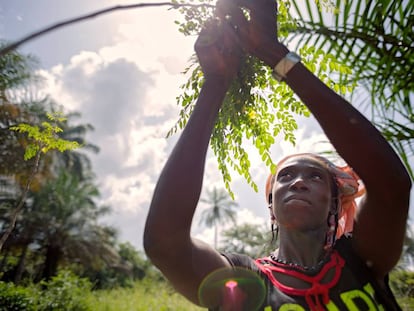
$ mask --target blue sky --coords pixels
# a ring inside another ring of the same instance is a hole
[[[20,52],[34,54],[40,61],[40,72],[46,79],[41,93],[51,96],[68,111],[75,110],[82,114],[81,123],[90,122],[96,129],[87,138],[101,148],[100,154],[91,156],[102,196],[101,203],[112,206],[113,214],[104,220],[120,229],[120,239],[129,241],[138,248],[142,249],[142,231],[153,189],[158,176],[178,135],[165,140],[166,133],[178,118],[178,108],[174,99],[179,93],[179,87],[186,79],[182,73],[193,53],[194,37],[185,37],[179,33],[174,21],[177,17],[176,13],[164,7],[134,9],[127,11],[118,11],[60,29],[23,45]],[[133,1],[91,0],[13,0],[0,3],[0,37],[12,41],[57,22],[115,5],[137,3]],[[251,149],[252,174],[259,187],[259,193],[254,192],[241,177],[234,175],[232,187],[239,205],[238,223],[249,221],[264,226],[268,225],[268,212],[265,205],[263,189],[267,171],[256,151]],[[314,152],[326,150],[325,137],[313,119],[300,119],[297,134],[298,142],[295,147],[279,140],[272,150],[275,159],[294,152]],[[203,189],[222,185],[215,159],[209,153]],[[212,242],[213,230],[199,227],[197,219],[199,213],[206,206],[200,205],[195,222],[194,234],[208,242]]]

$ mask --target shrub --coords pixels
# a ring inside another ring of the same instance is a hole
[[[397,269],[390,273],[390,285],[395,295],[398,302],[403,309],[404,310],[414,310],[414,271]]]
[[[28,311],[35,310],[34,303],[34,291],[28,288],[17,286],[11,283],[0,282],[0,310],[17,311],[23,310]]]
[[[87,304],[86,297],[90,291],[92,286],[90,282],[85,278],[80,278],[71,272],[66,270],[63,270],[49,281],[42,281],[41,285],[44,289],[39,303],[41,311],[89,311],[90,309]]]

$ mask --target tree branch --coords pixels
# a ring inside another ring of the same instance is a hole
[[[209,7],[213,8],[213,5],[203,4],[181,4],[169,2],[160,2],[156,3],[145,3],[126,5],[119,5],[107,8],[83,15],[64,21],[57,23],[35,32],[26,36],[19,40],[7,45],[0,50],[0,57],[14,50],[23,44],[36,38],[46,34],[50,32],[68,25],[74,24],[85,20],[94,18],[101,15],[115,11],[146,7],[161,6],[169,6],[174,9],[181,7]]]

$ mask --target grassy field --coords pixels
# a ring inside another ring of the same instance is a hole
[[[140,282],[136,282],[133,288],[129,288],[95,291],[90,294],[87,300],[92,310],[99,311],[194,311],[207,310],[196,306],[178,294],[169,286],[163,282],[158,283],[160,284],[148,283],[150,282],[145,280]]]
[[[63,273],[49,283],[43,283],[43,289],[37,284],[30,284],[25,287],[21,286],[16,286],[11,283],[0,282],[0,310],[43,311],[41,310],[56,311],[196,311],[207,310],[196,306],[177,293],[166,281],[158,277],[149,278],[137,281],[130,287],[118,288],[103,290],[91,290],[92,284],[85,279],[78,278],[72,274]],[[412,291],[401,291],[401,288],[398,292],[397,298],[403,310],[414,310],[414,296]],[[403,281],[409,282],[403,278]]]
[[[88,299],[88,305],[92,310],[101,311],[199,311],[207,309],[198,307],[191,303],[173,290],[167,283],[163,282],[156,283],[152,280],[145,280],[135,283],[134,287],[108,290],[95,291],[90,293]],[[403,310],[413,310],[413,297],[399,297],[398,300]]]

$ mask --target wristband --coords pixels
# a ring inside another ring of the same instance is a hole
[[[279,81],[281,81],[285,78],[287,74],[295,65],[301,61],[301,57],[297,54],[293,52],[290,52],[286,54],[284,58],[277,63],[273,70],[272,74],[275,79]]]

